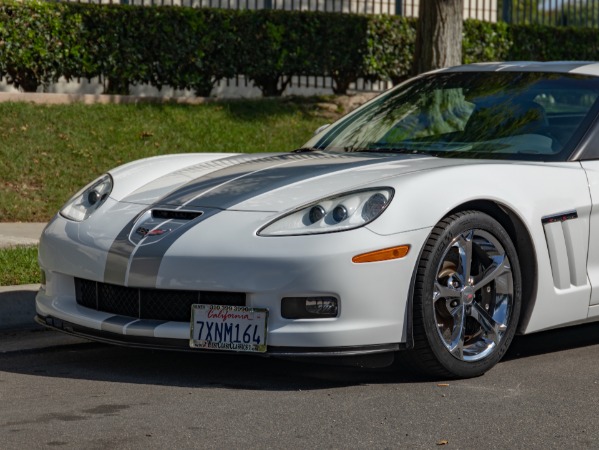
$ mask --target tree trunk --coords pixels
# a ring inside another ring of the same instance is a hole
[[[415,74],[437,69],[461,64],[462,60],[463,1],[464,0],[420,0],[415,53],[413,68]]]

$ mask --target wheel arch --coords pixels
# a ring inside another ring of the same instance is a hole
[[[470,210],[477,210],[490,216],[499,222],[509,235],[516,248],[520,264],[522,283],[522,304],[520,317],[517,332],[523,332],[531,316],[536,296],[538,279],[538,270],[536,252],[531,234],[523,221],[516,212],[504,205],[491,200],[475,200],[459,205],[447,213],[444,218],[458,212]]]

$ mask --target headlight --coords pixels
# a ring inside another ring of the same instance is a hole
[[[59,212],[64,217],[71,220],[80,222],[86,219],[101,206],[108,197],[112,190],[113,184],[112,178],[109,174],[105,174],[85,187],[71,198]]]
[[[348,193],[324,199],[303,207],[277,219],[267,225],[257,233],[261,236],[284,236],[329,233],[348,230],[360,227],[374,220],[386,209],[394,194],[394,190],[390,188],[378,188]]]

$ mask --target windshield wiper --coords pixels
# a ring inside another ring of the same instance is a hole
[[[418,154],[434,156],[438,155],[438,151],[426,150],[420,150],[412,148],[402,147],[379,147],[377,148],[366,148],[353,150],[354,152],[377,153],[387,153],[410,154]]]
[[[291,153],[302,153],[318,151],[319,149],[315,147],[303,147],[291,151]]]

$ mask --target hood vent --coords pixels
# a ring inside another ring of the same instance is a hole
[[[178,220],[187,221],[192,220],[202,215],[204,213],[201,211],[191,211],[173,210],[157,209],[153,209],[152,212],[152,218],[156,219],[167,220]]]

